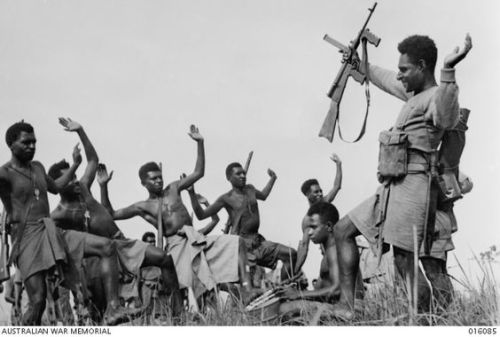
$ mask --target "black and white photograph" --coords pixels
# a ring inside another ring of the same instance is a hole
[[[132,327],[155,327],[154,336],[173,327],[288,327],[321,326],[333,329],[351,327],[462,327],[461,333],[495,335],[500,324],[500,194],[500,115],[495,103],[500,75],[499,1],[323,0],[0,0],[0,164],[0,334],[55,334],[69,335],[116,334]]]

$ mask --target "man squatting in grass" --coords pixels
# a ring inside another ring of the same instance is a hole
[[[59,204],[50,215],[57,226],[65,230],[69,229],[82,232],[87,232],[105,238],[111,239],[116,247],[122,273],[130,275],[131,284],[120,284],[116,283],[112,286],[120,289],[120,296],[126,300],[138,296],[138,281],[141,267],[154,266],[161,268],[162,278],[167,294],[172,295],[172,303],[174,316],[178,316],[182,310],[182,298],[180,294],[177,277],[171,256],[162,250],[139,240],[126,239],[115,223],[105,207],[95,200],[90,191],[91,186],[95,178],[99,159],[94,147],[83,128],[80,124],[70,119],[59,119],[67,131],[77,132],[83,145],[87,160],[87,168],[79,181],[74,174],[67,186],[59,191],[61,199]],[[85,259],[84,273],[87,278],[92,300],[100,310],[104,309],[99,304],[102,298],[101,291],[101,278],[96,260]],[[63,160],[51,166],[49,170],[49,176],[53,179],[57,179],[69,170],[69,164]]]
[[[260,219],[257,200],[265,201],[269,195],[276,180],[277,176],[272,170],[268,169],[268,174],[270,179],[262,191],[257,190],[254,186],[246,183],[246,173],[241,164],[235,162],[228,165],[226,169],[226,177],[232,186],[231,190],[217,198],[215,202],[209,206],[203,209],[194,194],[190,192],[190,197],[194,212],[198,219],[202,220],[217,213],[224,207],[229,214],[230,234],[239,235],[245,243],[248,253],[249,264],[265,267],[272,269],[276,267],[278,260],[282,260],[283,266],[281,273],[281,280],[285,280],[292,276],[297,256],[295,249],[267,240],[259,233]]]
[[[131,316],[141,312],[137,310],[130,310],[120,307],[117,288],[118,270],[116,259],[116,249],[114,243],[109,239],[86,233],[70,230],[59,230],[50,218],[47,191],[56,194],[70,182],[82,160],[79,150],[76,146],[73,152],[74,163],[56,181],[47,175],[42,163],[33,160],[36,148],[36,139],[33,128],[29,123],[19,122],[9,127],[6,133],[6,142],[12,153],[11,159],[0,168],[0,196],[8,216],[13,244],[11,259],[18,267],[28,295],[30,306],[28,310],[23,316],[23,325],[40,325],[46,302],[47,295],[46,278],[57,270],[60,278],[64,272],[63,285],[75,292],[81,291],[81,284],[76,266],[80,265],[84,256],[99,256],[101,262],[100,266],[103,279],[107,308],[104,317],[106,324],[111,325],[127,320]]]
[[[379,180],[382,184],[374,195],[366,200],[340,220],[334,229],[339,262],[342,304],[337,306],[337,314],[349,319],[353,317],[355,285],[359,261],[359,254],[354,237],[360,234],[364,235],[370,244],[377,247],[379,254],[386,250],[388,244],[393,245],[395,266],[399,274],[411,284],[408,293],[412,296],[413,285],[417,277],[420,310],[428,310],[429,289],[420,270],[418,276],[414,274],[414,226],[417,233],[417,252],[425,237],[426,216],[432,191],[430,187],[432,158],[445,130],[455,127],[459,117],[458,88],[455,82],[454,66],[464,58],[472,47],[470,36],[466,36],[464,49],[456,49],[444,59],[444,66],[441,72],[441,84],[437,86],[434,74],[434,70],[437,57],[437,49],[433,41],[428,37],[415,35],[407,38],[398,45],[400,55],[397,74],[369,64],[370,79],[376,86],[406,102],[401,111],[392,130],[382,132],[380,136],[382,149],[381,154],[388,154],[379,161]],[[395,166],[386,164],[397,162],[400,158],[389,156],[402,152],[392,151],[388,147],[400,143],[400,149],[407,149],[407,161],[403,170],[394,170]]]
[[[331,256],[325,256],[325,245],[319,244],[320,249],[323,256],[320,265],[319,275],[314,289],[329,289],[329,293],[330,299],[338,300],[340,293],[340,287],[338,267],[337,256],[335,248],[335,242],[331,241],[330,251],[333,252]],[[309,179],[304,182],[301,187],[301,191],[307,199],[310,207],[319,203],[332,203],[341,188],[342,182],[342,163],[340,159],[336,154],[332,154],[331,159],[336,165],[336,174],[333,186],[327,195],[323,195],[323,191],[317,179]],[[295,268],[295,273],[298,273],[304,264],[308,254],[309,244],[311,237],[311,226],[312,219],[308,212],[307,212],[302,221],[302,228],[303,236],[297,251],[297,262]],[[363,298],[364,294],[361,273],[358,273],[357,287],[356,298]],[[333,224],[334,225],[338,220],[338,216]]]
[[[194,172],[178,180],[172,182],[163,189],[163,177],[160,167],[154,162],[145,163],[138,171],[141,183],[149,193],[148,200],[140,201],[122,209],[114,210],[109,200],[107,187],[109,179],[100,180],[102,202],[116,220],[127,219],[136,216],[140,216],[158,229],[157,219],[158,214],[161,210],[163,230],[166,243],[166,250],[173,258],[181,289],[192,287],[196,299],[207,291],[215,289],[218,284],[226,284],[240,282],[246,299],[252,292],[249,276],[247,270],[247,260],[245,246],[239,237],[231,235],[211,236],[205,236],[194,229],[192,224],[192,220],[180,196],[181,191],[189,188],[204,175],[205,165],[204,139],[195,126],[191,126],[189,136],[197,142],[197,159]],[[159,204],[160,198],[162,203],[160,211]],[[106,172],[101,173],[107,176]]]

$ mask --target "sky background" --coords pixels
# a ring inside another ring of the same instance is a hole
[[[35,1],[0,0],[0,132],[3,136],[9,125],[22,119],[34,125],[38,140],[36,158],[47,167],[63,158],[70,160],[72,147],[79,141],[77,135],[65,132],[56,120],[58,116],[70,117],[82,124],[96,147],[101,160],[116,172],[110,185],[111,201],[115,207],[123,207],[148,197],[137,176],[138,167],[146,161],[162,161],[165,182],[173,181],[183,172],[192,173],[196,159],[196,144],[187,134],[190,124],[196,124],[206,140],[206,176],[196,184],[197,191],[212,200],[231,188],[224,175],[226,164],[235,161],[245,162],[249,150],[255,152],[247,181],[262,189],[268,180],[266,169],[271,167],[279,177],[268,200],[259,204],[261,215],[261,233],[268,239],[296,247],[301,237],[300,223],[309,205],[300,191],[301,183],[308,178],[317,177],[325,191],[332,187],[336,167],[328,157],[335,151],[343,161],[344,177],[342,189],[334,202],[342,216],[376,191],[377,184],[378,133],[392,126],[403,103],[372,86],[372,103],[365,137],[357,144],[346,144],[337,139],[331,144],[317,135],[329,106],[326,94],[340,66],[341,56],[335,48],[322,40],[325,32],[346,44],[357,35],[373,1],[324,0],[289,0],[81,1],[57,0]],[[455,206],[459,230],[454,236],[456,255],[467,270],[473,256],[499,243],[499,203],[500,177],[498,91],[500,45],[498,19],[500,1],[423,1],[381,0],[368,27],[382,39],[378,48],[369,47],[370,62],[396,71],[399,54],[395,46],[410,34],[424,34],[434,38],[439,50],[436,77],[445,56],[457,45],[462,46],[467,31],[471,34],[474,47],[465,60],[457,66],[457,81],[460,87],[460,105],[471,110],[467,143],[460,168],[474,181],[474,190]],[[361,126],[365,106],[364,89],[355,82],[349,84],[340,108],[340,115],[345,137],[353,140]],[[119,227],[132,239],[153,228],[141,219],[118,222]],[[319,249],[313,246],[304,269],[310,280],[318,275],[320,257]],[[2,163],[10,160],[10,151],[2,140],[0,159]],[[221,222],[212,233],[220,234],[226,217],[223,210]],[[452,273],[459,273],[453,256],[449,263]],[[190,209],[188,194],[183,191],[183,198]],[[56,206],[58,198],[52,197],[51,210]],[[92,191],[98,198],[99,190],[96,183]],[[204,225],[195,221],[196,228]]]

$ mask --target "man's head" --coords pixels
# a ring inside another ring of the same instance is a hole
[[[140,167],[139,172],[139,176],[142,184],[150,193],[157,194],[161,193],[163,189],[163,184],[162,173],[160,168],[158,164],[154,162],[148,162]]]
[[[318,181],[315,179],[308,179],[302,184],[301,189],[302,193],[306,196],[308,200],[311,205],[315,203],[323,200],[323,192],[320,186]]]
[[[239,163],[235,162],[233,162],[226,167],[226,177],[233,187],[244,187],[246,184],[246,173],[243,167]]]
[[[419,93],[423,88],[427,80],[431,79],[434,80],[434,72],[437,59],[437,49],[434,41],[427,36],[413,35],[405,39],[398,44],[398,51],[401,53],[398,66],[399,70],[397,77],[403,84],[407,92],[412,92]]]
[[[76,175],[73,175],[71,181],[59,192],[62,197],[69,197],[69,198],[77,196],[81,193],[81,188],[79,183],[77,179],[76,180]],[[54,181],[60,177],[69,170],[70,166],[68,162],[67,163],[64,159],[54,164],[49,168],[48,174]]]
[[[147,231],[149,232],[145,232],[142,237],[142,241],[154,246],[156,242],[156,238],[155,233]]]
[[[339,216],[338,212],[335,206],[329,203],[321,201],[314,204],[310,207],[307,214],[310,218],[309,231],[309,235],[312,241],[317,244],[325,243],[330,235],[333,233],[333,226],[338,222]]]
[[[12,155],[22,162],[27,162],[31,161],[34,157],[35,152],[36,148],[36,138],[34,134],[34,128],[29,124],[22,121],[10,126],[6,132],[5,139],[8,146],[11,149]]]

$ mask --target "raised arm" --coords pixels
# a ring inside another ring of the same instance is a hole
[[[441,71],[441,82],[433,98],[435,106],[429,109],[430,116],[426,116],[432,119],[435,126],[441,129],[448,129],[452,128],[457,124],[459,117],[458,88],[455,81],[455,65],[465,58],[472,47],[471,35],[467,34],[465,40],[463,48],[456,47],[454,51],[445,57],[443,68]]]
[[[194,185],[189,186],[187,190],[190,196],[191,200],[197,199],[198,203],[203,205],[207,207],[210,205],[207,199],[201,195],[195,193]],[[215,227],[218,223],[219,223],[220,219],[217,214],[213,214],[211,222],[204,227],[197,231],[204,235],[208,235]],[[185,178],[186,174],[183,173],[181,176],[181,179]]]
[[[72,155],[73,159],[73,163],[68,170],[57,179],[53,180],[49,175],[44,172],[45,177],[47,184],[47,190],[51,193],[58,194],[60,190],[66,186],[73,178],[77,169],[83,160],[77,143],[73,149],[73,153]]]
[[[198,128],[191,124],[189,135],[191,138],[197,142],[197,159],[194,171],[191,174],[180,180],[179,185],[179,192],[187,188],[192,185],[197,181],[204,176],[205,168],[205,161],[204,140],[203,136],[199,132]]]
[[[198,199],[194,191],[189,193],[193,210],[198,220],[202,220],[215,215],[224,207],[224,202],[222,196],[217,199],[214,203],[208,206],[204,209],[202,208]]]
[[[113,217],[113,219],[118,220],[128,219],[137,216],[141,216],[147,220],[151,222],[151,219],[148,219],[146,213],[145,215],[143,211],[137,204],[133,204],[129,206],[115,211],[112,206],[109,199],[108,186],[109,181],[111,180],[113,175],[113,170],[108,174],[106,166],[103,164],[98,164],[97,173],[97,180],[99,184],[101,193],[101,203]]]
[[[259,200],[265,201],[269,195],[272,189],[277,178],[277,176],[273,170],[269,169],[268,170],[267,172],[270,178],[268,182],[262,191],[260,191],[256,190],[256,198]]]
[[[328,194],[324,197],[324,201],[329,203],[333,202],[333,201],[341,188],[342,180],[343,176],[342,175],[342,163],[339,157],[338,157],[334,152],[330,158],[336,165],[336,174],[332,190],[328,192]]]
[[[83,146],[87,160],[87,166],[85,170],[84,174],[80,180],[84,184],[86,185],[89,190],[93,181],[95,178],[98,164],[99,160],[96,150],[91,142],[82,126],[78,122],[74,121],[69,118],[59,118],[59,123],[64,127],[66,131],[71,132],[77,132]]]

